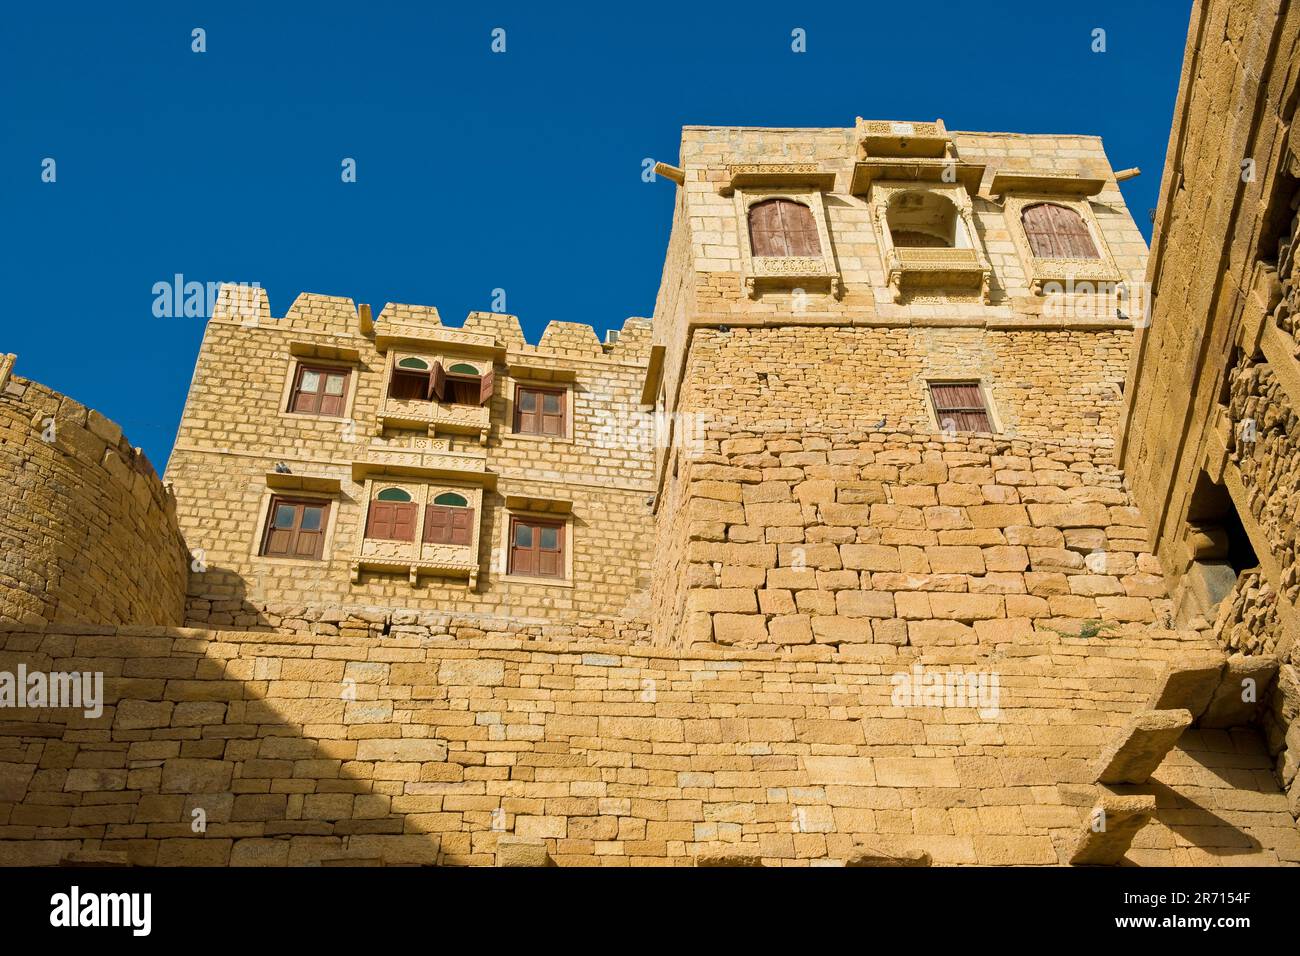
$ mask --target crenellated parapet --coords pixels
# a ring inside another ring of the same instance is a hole
[[[459,327],[444,323],[436,306],[387,302],[379,313],[373,316],[368,305],[359,305],[351,298],[300,292],[282,318],[273,317],[266,290],[258,286],[227,284],[220,286],[213,309],[212,322],[235,323],[246,329],[273,328],[380,341],[380,351],[385,351],[382,342],[397,335],[410,339],[427,332],[432,338],[446,337],[484,343],[500,354],[516,353],[562,359],[612,360],[624,364],[645,364],[649,353],[651,337],[651,319],[629,316],[618,333],[602,344],[594,329],[586,324],[557,320],[546,324],[537,343],[530,343],[516,314],[472,310]]]

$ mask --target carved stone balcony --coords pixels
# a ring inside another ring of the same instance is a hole
[[[1034,257],[1030,259],[1030,285],[1033,292],[1040,295],[1051,292],[1078,292],[1097,293],[1107,291],[1108,287],[1118,282],[1121,277],[1110,257],[1106,255],[1098,258],[1056,258]]]
[[[376,418],[377,432],[381,434],[385,425],[400,427],[427,427],[431,436],[437,431],[476,435],[481,443],[485,443],[490,426],[490,405],[467,405],[419,399],[396,399],[386,395],[381,402]]]
[[[901,301],[905,292],[921,289],[930,290],[966,290],[977,291],[984,302],[988,302],[991,269],[978,250],[971,248],[917,247],[894,247],[889,253],[889,284],[894,294],[895,301]]]
[[[421,574],[449,577],[465,577],[470,591],[476,588],[480,568],[476,546],[439,544],[362,539],[361,552],[353,561],[351,567],[353,583],[360,583],[361,571],[366,570],[407,574],[411,586],[417,585]]]
[[[767,279],[792,280],[804,279],[829,282],[832,294],[839,295],[840,278],[838,273],[825,255],[817,256],[753,257],[750,261],[750,272],[745,278],[747,294],[754,295],[757,286]]]
[[[478,485],[493,486],[496,477],[486,471],[486,452],[480,448],[453,447],[447,439],[422,438],[409,445],[394,445],[372,444],[366,447],[352,463],[353,481],[359,481],[369,476],[380,475],[453,479],[471,481]]]

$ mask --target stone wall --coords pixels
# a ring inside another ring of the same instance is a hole
[[[704,415],[704,424],[735,421],[739,426],[832,432],[879,424],[879,428],[940,431],[927,406],[926,381],[960,378],[985,381],[1000,432],[1020,437],[1074,436],[1089,439],[1099,447],[1110,447],[1122,402],[1122,384],[1128,368],[1131,330],[1076,331],[967,328],[813,328],[790,326],[779,328],[698,329],[694,334],[679,405],[680,411]]]
[[[181,624],[189,562],[175,516],[175,503],[142,453],[124,438],[120,428],[98,413],[37,383],[9,374],[12,358],[0,372],[0,626],[56,622]]]
[[[103,672],[107,707],[95,720],[73,711],[0,710],[0,862],[12,865],[91,859],[159,865],[492,864],[521,843],[541,848],[560,865],[690,864],[707,853],[776,866],[837,865],[867,846],[882,854],[926,853],[936,865],[1062,864],[1090,819],[1098,756],[1149,698],[1164,661],[1211,645],[1128,624],[1118,631],[1082,639],[1006,629],[992,647],[817,646],[777,654],[713,647],[681,651],[590,643],[522,642],[509,635],[471,640],[431,640],[404,633],[275,634],[154,628],[66,628],[0,633],[0,668]],[[1256,733],[1189,730],[1150,781],[1159,807],[1128,853],[1130,862],[1153,865],[1273,864],[1300,861],[1300,839]],[[967,699],[922,690],[920,677],[998,677],[999,694]]]
[[[1244,342],[1243,330],[1254,325],[1277,301],[1256,282],[1260,264],[1277,265],[1279,249],[1294,216],[1295,177],[1300,173],[1300,151],[1292,122],[1296,103],[1297,59],[1300,55],[1300,7],[1281,8],[1272,0],[1201,0],[1193,12],[1152,241],[1147,280],[1153,289],[1151,322],[1138,332],[1128,384],[1120,457],[1136,499],[1151,523],[1154,549],[1172,580],[1187,572],[1186,522],[1213,437],[1217,412],[1239,344],[1253,355],[1255,342]]]
[[[1236,466],[1247,492],[1247,509],[1267,538],[1263,543],[1281,570],[1280,595],[1292,605],[1300,595],[1300,558],[1297,554],[1298,534],[1296,503],[1300,498],[1300,419],[1293,410],[1289,399],[1269,363],[1246,360],[1233,368],[1229,375],[1228,417],[1237,425],[1230,433],[1230,459]]]
[[[1154,304],[1149,327],[1139,329],[1126,394],[1120,458],[1136,499],[1151,524],[1151,544],[1182,606],[1215,619],[1213,637],[1246,668],[1276,668],[1259,721],[1280,784],[1293,789],[1300,744],[1295,639],[1300,630],[1295,605],[1300,589],[1294,509],[1300,474],[1300,370],[1295,343],[1295,257],[1300,149],[1293,124],[1300,62],[1300,8],[1262,0],[1202,0],[1193,11],[1148,269]],[[1246,540],[1259,566],[1245,566]],[[1230,537],[1235,561],[1228,568]]]
[[[566,623],[545,618],[509,617],[491,614],[464,614],[383,606],[250,604],[246,600],[226,602],[191,598],[186,608],[186,624],[217,629],[231,628],[272,633],[299,633],[327,637],[366,638],[377,639],[390,635],[424,640],[443,638],[475,639],[488,635],[510,634],[524,640],[591,640],[631,644],[649,643],[649,623],[626,618],[585,618]]]
[[[962,645],[993,641],[1046,626],[1071,633],[1168,619],[1169,605],[1158,564],[1142,547],[1146,533],[1117,472],[1095,448],[1078,441],[888,431],[824,433],[754,429],[731,432],[684,465],[685,627],[674,631],[669,617],[657,631],[658,642],[714,641],[751,646],[818,644]]]

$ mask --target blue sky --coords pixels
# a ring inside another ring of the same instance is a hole
[[[18,374],[49,384],[115,419],[162,470],[175,434],[202,334],[203,318],[155,318],[152,287],[180,272],[187,280],[257,282],[268,291],[273,314],[282,315],[300,290],[347,296],[379,307],[386,301],[433,304],[453,326],[471,309],[488,309],[498,287],[533,341],[550,320],[580,321],[604,329],[652,312],[671,217],[673,186],[640,179],[645,157],[676,161],[681,125],[848,126],[855,118],[944,120],[950,129],[1098,134],[1116,168],[1140,165],[1144,174],[1122,188],[1144,234],[1157,197],[1191,2],[794,3],[585,5],[521,4],[171,2],[6,4],[0,14],[0,205],[6,299],[0,349],[19,353]],[[807,53],[791,52],[793,29],[806,30]],[[341,182],[341,162],[356,159],[357,182]],[[206,30],[206,53],[190,50],[195,27]],[[492,30],[505,29],[506,52],[492,53]],[[56,160],[56,182],[41,182],[46,157]],[[1106,52],[1091,50],[1097,28],[1106,30]]]

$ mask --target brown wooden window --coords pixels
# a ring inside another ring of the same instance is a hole
[[[508,573],[528,576],[562,578],[565,574],[564,545],[565,527],[563,523],[518,517],[512,517],[510,525],[510,549]]]
[[[519,385],[516,390],[514,429],[516,433],[566,438],[566,420],[565,407],[567,390],[542,388]]]
[[[414,542],[418,507],[407,492],[396,488],[381,490],[369,504],[365,535],[369,539]]]
[[[1033,256],[1041,258],[1059,258],[1098,259],[1099,255],[1083,219],[1076,211],[1063,206],[1049,203],[1040,203],[1025,208],[1022,213],[1022,222]]]
[[[290,412],[342,417],[350,373],[347,369],[299,364],[296,371],[289,407]]]
[[[423,538],[424,543],[458,545],[471,545],[475,510],[468,507],[437,504],[436,501],[426,507]],[[442,498],[452,496],[438,496]]]
[[[325,531],[330,502],[318,500],[297,500],[274,495],[271,501],[260,554],[266,556],[319,560],[322,556]]]
[[[993,428],[979,384],[975,382],[960,383],[930,383],[929,388],[937,420],[942,431],[954,430],[968,432],[993,432]]]
[[[757,257],[818,256],[822,253],[812,210],[807,206],[787,199],[771,199],[754,204],[749,211],[749,224],[752,254]]]

